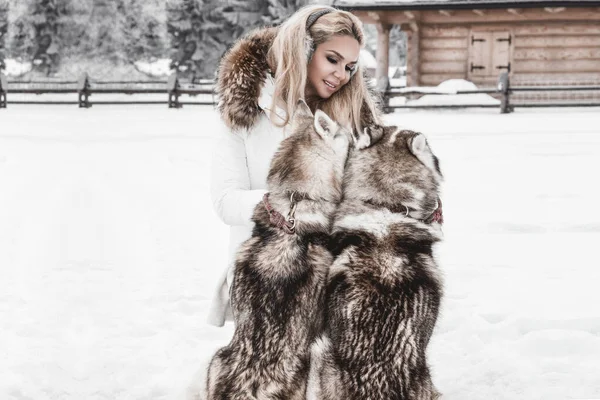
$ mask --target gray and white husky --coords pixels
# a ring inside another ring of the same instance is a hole
[[[218,350],[210,363],[207,378],[208,400],[267,399],[304,400],[310,363],[310,347],[322,331],[324,298],[327,273],[334,258],[326,247],[334,213],[342,197],[343,173],[351,137],[348,129],[343,128],[319,110],[313,115],[307,105],[301,101],[292,121],[292,134],[282,142],[272,161],[267,181],[269,196],[255,208],[253,216],[255,227],[251,238],[242,244],[236,258],[231,294],[231,302],[236,325],[233,337],[229,345]]]
[[[313,347],[313,361],[308,399],[334,400],[427,400],[437,398],[426,359],[426,349],[436,321],[442,293],[441,277],[432,254],[432,246],[441,239],[439,225],[426,223],[437,207],[442,177],[438,162],[423,135],[393,127],[384,127],[379,141],[367,149],[350,152],[344,180],[344,199],[337,210],[332,231],[334,262],[329,273],[326,294],[327,309],[325,335]]]

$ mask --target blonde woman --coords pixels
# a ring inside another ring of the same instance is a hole
[[[352,127],[354,132],[360,132],[366,124],[380,123],[380,116],[358,63],[360,49],[365,44],[361,21],[350,13],[325,6],[308,6],[299,10],[279,27],[260,29],[239,40],[223,58],[219,68],[217,90],[219,97],[219,109],[223,122],[223,131],[214,152],[211,177],[211,194],[215,209],[223,222],[230,226],[230,249],[229,265],[223,267],[223,275],[209,313],[209,323],[221,327],[231,316],[229,301],[229,288],[232,278],[234,256],[239,245],[251,236],[252,226],[251,217],[254,208],[263,198],[270,161],[280,142],[290,131],[289,123],[299,99],[304,99],[312,110],[321,109],[342,125]]]

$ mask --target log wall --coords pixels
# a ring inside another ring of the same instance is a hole
[[[469,79],[480,86],[495,86],[498,76],[503,70],[497,66],[510,63],[511,84],[516,85],[570,85],[600,84],[600,8],[555,8],[439,11],[435,10],[409,13],[400,11],[376,12],[381,22],[401,24],[402,28],[408,31],[408,84],[434,86],[445,80],[455,78]],[[499,38],[510,38],[510,46],[474,53],[473,36],[497,43]],[[482,57],[491,64],[483,74],[484,68],[470,68],[473,62],[480,63]],[[374,13],[356,12],[367,24]]]

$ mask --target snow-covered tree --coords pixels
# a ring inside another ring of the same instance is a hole
[[[192,77],[212,77],[217,67],[219,59],[226,49],[238,38],[247,32],[261,26],[278,24],[303,5],[308,4],[310,0],[258,0],[253,2],[237,0],[170,0],[167,5],[167,23],[171,46],[171,57],[173,61],[173,67],[177,68],[182,74]]]
[[[142,25],[142,35],[141,39],[143,44],[144,52],[144,58],[162,58],[167,56],[167,34],[166,17],[164,1],[160,0],[146,0],[142,9],[144,17]]]
[[[267,13],[262,19],[265,24],[272,25],[277,25],[281,23],[297,10],[306,5],[313,3],[313,1],[307,0],[263,0],[266,5]]]
[[[5,65],[4,61],[6,57],[6,46],[8,30],[8,20],[9,4],[7,0],[0,0],[0,70],[4,69]]]
[[[9,17],[9,30],[8,51],[11,56],[33,62],[35,69],[49,74],[57,70],[60,60],[60,54],[61,42],[59,34],[62,28],[68,0],[27,0],[17,1],[13,0],[11,10],[13,17]]]
[[[406,65],[406,32],[402,31],[400,25],[394,25],[390,31],[389,54],[389,62],[390,66],[395,66]],[[366,40],[365,49],[374,55],[376,54],[377,44],[377,30],[374,24],[363,24]]]
[[[121,29],[123,33],[124,42],[122,42],[125,59],[130,62],[134,62],[140,60],[146,60],[165,56],[166,44],[165,46],[166,33],[165,18],[160,15],[165,13],[164,7],[160,1],[126,0],[120,0],[118,11],[123,16]]]
[[[119,12],[120,2],[109,0],[91,0],[91,9],[87,39],[83,46],[84,53],[88,58],[105,61],[109,61],[116,64],[122,63],[125,59],[125,53],[123,47],[123,43],[125,42],[122,27],[126,18],[123,14]]]
[[[65,3],[65,12],[60,19],[60,30],[58,34],[60,38],[62,46],[60,50],[63,57],[71,59],[79,57],[85,54],[87,50],[91,47],[90,43],[92,30],[90,20],[92,8],[92,0],[63,0]]]

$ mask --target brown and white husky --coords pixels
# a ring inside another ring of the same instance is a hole
[[[268,399],[304,400],[310,363],[310,347],[322,331],[325,287],[328,270],[333,260],[327,245],[334,213],[342,197],[342,178],[351,136],[348,130],[340,126],[322,111],[318,111],[313,115],[307,105],[301,101],[292,121],[292,134],[282,142],[272,161],[267,181],[269,193],[255,209],[253,219],[255,226],[252,237],[243,243],[236,257],[233,282],[231,289],[231,301],[236,327],[231,343],[216,352],[209,366],[207,381],[208,400]]]
[[[385,126],[379,141],[366,149],[350,152],[344,180],[344,199],[337,210],[332,231],[332,251],[336,258],[329,272],[326,294],[326,316],[325,335],[313,348],[313,361],[308,400],[428,400],[437,398],[438,394],[432,383],[425,353],[438,315],[442,291],[441,275],[433,257],[432,247],[441,239],[439,225],[427,223],[437,207],[442,177],[438,162],[422,134]]]

